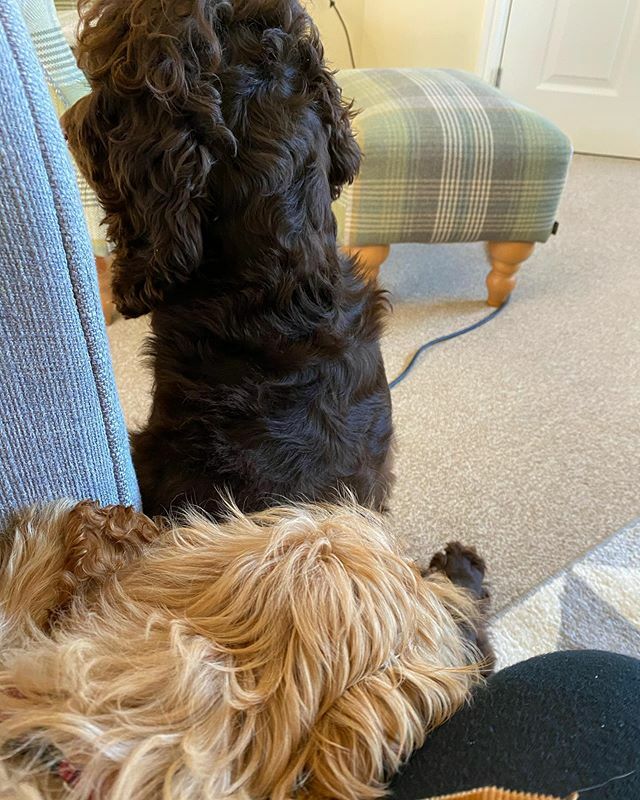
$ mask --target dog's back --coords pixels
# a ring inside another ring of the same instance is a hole
[[[283,499],[334,499],[341,484],[349,487],[363,504],[383,508],[390,481],[389,450],[392,430],[389,392],[378,345],[380,308],[377,300],[358,283],[350,290],[343,286],[346,309],[338,307],[326,312],[306,334],[299,334],[291,327],[286,308],[278,309],[275,297],[264,304],[257,295],[249,304],[253,312],[246,318],[233,292],[226,302],[213,294],[201,300],[192,295],[182,303],[154,311],[152,344],[156,389],[151,417],[144,431],[133,436],[134,455],[146,509],[155,513],[171,500],[195,502],[215,511],[218,499],[213,487],[228,487],[243,510],[256,510]]]

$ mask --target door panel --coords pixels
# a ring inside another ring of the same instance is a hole
[[[614,155],[640,157],[640,0],[513,0],[502,65],[502,88],[508,94],[548,116],[569,134],[577,150]]]

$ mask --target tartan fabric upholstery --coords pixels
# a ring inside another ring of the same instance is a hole
[[[334,207],[342,243],[349,246],[414,242],[515,241],[545,242],[551,233],[573,149],[567,137],[549,121],[471,75],[460,71],[437,69],[364,69],[340,71],[337,76],[345,98],[354,100],[354,107],[360,111],[353,124],[364,155],[360,173],[354,184],[346,188]]]
[[[76,64],[75,58],[61,27],[57,13],[62,10],[72,14],[77,25],[76,0],[56,0],[55,6],[53,0],[22,0],[22,13],[39,61],[42,67],[52,100],[58,116],[89,91],[89,86],[83,74]],[[94,192],[88,185],[73,162],[86,220],[95,255],[106,255],[108,248],[105,237],[105,230],[101,223],[104,213]]]

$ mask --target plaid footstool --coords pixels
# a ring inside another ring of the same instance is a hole
[[[334,208],[343,247],[359,256],[362,267],[373,277],[388,254],[390,244],[402,242],[437,243],[487,241],[492,268],[487,280],[489,305],[500,306],[515,286],[515,272],[532,251],[535,243],[546,241],[556,228],[556,214],[572,153],[571,142],[558,128],[535,112],[516,103],[472,75],[460,71],[433,69],[365,69],[341,71],[336,75],[346,99],[353,99],[358,113],[353,125],[364,156],[359,176],[351,187],[346,187]]]

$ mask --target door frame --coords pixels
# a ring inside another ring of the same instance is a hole
[[[485,0],[479,53],[476,65],[476,73],[484,80],[494,86],[500,86],[500,73],[510,14],[514,0]]]

